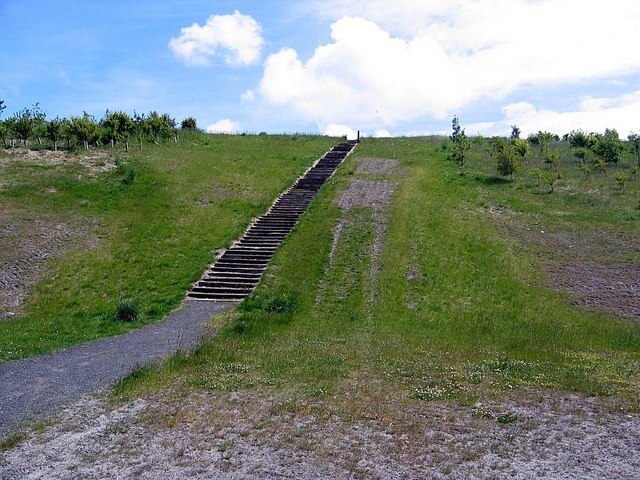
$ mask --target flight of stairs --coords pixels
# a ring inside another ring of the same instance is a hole
[[[250,294],[258,284],[262,274],[276,250],[292,230],[300,217],[307,209],[316,193],[335,171],[339,165],[356,146],[358,141],[347,141],[333,148],[322,157],[303,175],[296,181],[294,185],[280,196],[266,213],[253,222],[240,239],[223,253],[205,272],[202,278],[195,284],[187,295],[190,299],[220,301],[240,301]]]

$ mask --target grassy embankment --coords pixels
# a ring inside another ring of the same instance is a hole
[[[0,191],[0,208],[9,209],[27,227],[23,229],[28,236],[28,222],[44,219],[52,224],[94,225],[98,239],[98,248],[78,250],[44,264],[46,275],[29,296],[21,317],[0,322],[0,362],[36,355],[77,343],[120,333],[157,320],[177,306],[192,283],[212,260],[212,250],[225,247],[245,229],[250,219],[264,212],[276,196],[337,140],[324,137],[194,135],[177,145],[152,146],[126,154],[119,152],[127,165],[92,179],[80,164],[40,166],[22,162],[0,163],[3,187]],[[112,311],[123,296],[138,299],[144,318],[133,323],[113,322]]]
[[[361,407],[371,413],[384,398],[411,401],[451,399],[464,403],[524,386],[550,388],[618,398],[633,409],[639,392],[640,366],[640,324],[572,307],[565,296],[548,290],[536,249],[506,235],[486,208],[495,204],[513,213],[513,222],[574,230],[603,229],[638,234],[639,213],[633,194],[617,195],[614,180],[596,178],[587,183],[572,172],[551,196],[525,173],[512,182],[494,178],[494,162],[477,147],[462,171],[448,159],[438,140],[410,139],[367,139],[319,195],[304,218],[278,252],[269,273],[253,296],[235,313],[213,319],[219,334],[189,356],[176,356],[161,367],[142,370],[121,382],[116,391],[125,398],[164,386],[177,386],[187,392],[201,389],[223,391],[243,390],[276,391],[311,401],[345,402],[349,411]],[[355,172],[358,156],[397,158],[401,169],[391,177],[397,181],[379,274],[371,285],[372,212],[366,208],[357,208],[358,221],[345,228],[328,267],[334,228],[342,213],[334,201],[351,179],[363,175]],[[637,254],[626,260],[638,261]]]

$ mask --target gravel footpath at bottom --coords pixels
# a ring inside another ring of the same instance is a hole
[[[235,304],[199,301],[186,301],[181,308],[173,312],[160,322],[119,336],[102,339],[78,345],[46,355],[0,365],[0,436],[18,426],[22,422],[31,418],[53,414],[64,403],[92,391],[113,385],[117,380],[127,375],[137,367],[156,362],[180,350],[191,349],[206,332],[205,324],[213,314],[226,310]]]

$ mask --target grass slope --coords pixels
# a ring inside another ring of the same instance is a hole
[[[251,219],[265,211],[275,197],[337,140],[325,137],[289,136],[241,136],[208,135],[187,137],[181,144],[152,147],[132,152],[119,169],[90,181],[79,166],[65,165],[47,167],[11,162],[5,164],[1,173],[5,187],[0,193],[0,207],[16,209],[25,218],[53,218],[60,221],[96,224],[99,238],[99,248],[74,252],[46,264],[47,274],[28,298],[24,317],[0,323],[0,362],[36,355],[73,344],[120,333],[160,318],[178,305],[190,285],[212,260],[212,251],[226,246],[243,232]],[[113,322],[111,313],[121,297],[132,297],[139,300],[143,313],[143,321],[132,324]]]
[[[188,357],[176,356],[162,367],[146,369],[121,382],[117,394],[137,393],[169,385],[190,389],[235,390],[275,388],[313,399],[341,399],[351,406],[355,399],[373,409],[380,399],[396,396],[415,401],[455,398],[463,403],[521,386],[547,387],[632,400],[637,398],[640,375],[640,324],[583,311],[569,305],[564,297],[543,287],[534,254],[504,235],[481,211],[488,202],[507,204],[513,209],[549,220],[555,216],[539,205],[557,203],[552,210],[566,209],[578,228],[581,223],[637,231],[637,224],[625,223],[627,218],[638,219],[631,200],[614,203],[599,199],[593,202],[578,203],[566,192],[544,197],[519,183],[487,181],[491,167],[485,159],[461,173],[440,147],[440,141],[419,139],[367,139],[320,193],[308,212],[277,254],[267,276],[253,296],[235,314],[215,319],[219,334]],[[372,211],[364,206],[352,212],[352,221],[333,250],[332,267],[328,261],[334,239],[332,232],[342,213],[334,201],[353,178],[365,177],[355,171],[358,156],[399,159],[401,172],[394,174],[396,186],[379,275],[371,282]]]

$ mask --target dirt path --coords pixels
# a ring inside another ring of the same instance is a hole
[[[214,314],[231,307],[233,303],[186,301],[183,307],[167,316],[163,321],[116,337],[107,338],[82,344],[43,356],[0,365],[0,436],[18,424],[34,416],[50,415],[63,404],[88,392],[107,387],[128,374],[137,367],[158,361],[180,350],[192,348],[206,332],[205,322]]]

